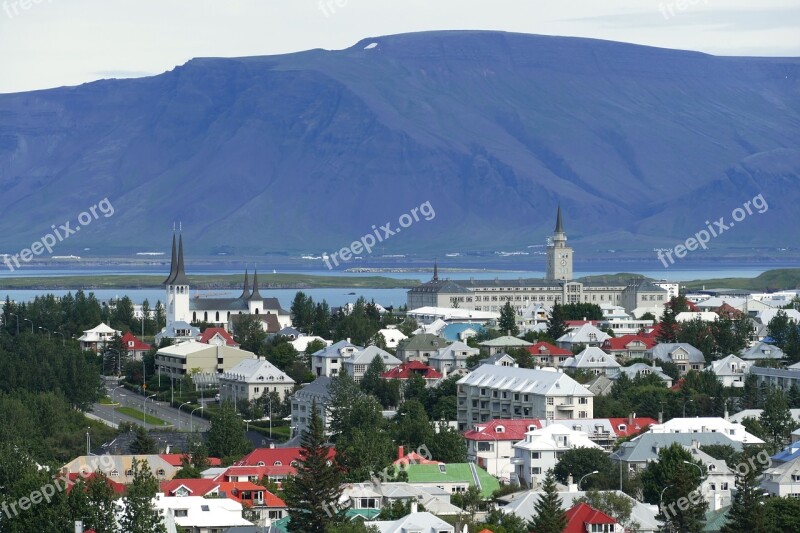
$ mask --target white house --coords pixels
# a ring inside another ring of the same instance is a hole
[[[428,365],[434,368],[438,371],[444,374],[448,374],[457,369],[467,367],[467,359],[471,356],[479,354],[480,350],[477,348],[473,348],[460,341],[457,341],[452,344],[443,348],[438,349],[435,353],[431,354],[428,359]]]
[[[166,524],[172,523],[195,533],[214,533],[238,526],[252,526],[253,524],[242,517],[243,505],[237,501],[227,498],[206,498],[199,496],[166,496],[158,493],[154,501],[154,506],[164,518]]]
[[[556,341],[559,347],[571,350],[575,345],[593,346],[598,347],[602,345],[604,341],[611,337],[590,323],[585,323],[576,328],[569,331]]]
[[[221,401],[231,401],[235,403],[240,400],[252,401],[261,397],[264,393],[277,392],[282,400],[292,392],[295,382],[292,378],[262,357],[242,361],[219,377],[220,397]]]
[[[395,349],[399,343],[407,338],[407,336],[394,326],[389,326],[389,327],[379,330],[378,334],[382,335],[386,343],[386,347],[391,349]]]
[[[682,376],[692,370],[701,370],[705,365],[705,358],[702,352],[690,344],[686,343],[662,343],[656,345],[646,352],[646,357],[653,361],[662,361],[671,362],[677,365]]]
[[[428,512],[417,512],[417,507],[415,503],[412,503],[412,510],[411,514],[397,520],[391,521],[375,521],[366,523],[370,526],[377,527],[380,533],[455,533],[454,526],[432,514]]]
[[[800,458],[794,458],[796,459],[773,466],[767,469],[761,482],[761,488],[768,492],[773,496],[797,498],[800,498]]]
[[[547,470],[555,467],[561,455],[568,450],[576,448],[601,448],[591,441],[586,433],[558,424],[553,424],[545,427],[527,432],[524,440],[514,444],[515,454],[517,461],[516,469],[519,479],[524,480],[529,487],[537,487],[543,480]]]
[[[712,371],[724,387],[743,387],[746,378],[753,363],[750,361],[745,361],[735,355],[732,354],[720,360],[712,362],[706,369]]]
[[[742,424],[729,421],[719,417],[699,417],[695,418],[674,418],[662,424],[655,424],[651,426],[648,432],[656,434],[663,433],[719,433],[723,434],[731,440],[748,444],[764,444],[764,441],[753,435],[747,432],[745,428]]]
[[[620,373],[621,364],[617,363],[614,357],[606,353],[598,347],[593,346],[589,346],[577,355],[569,358],[559,365],[562,369],[575,372],[582,371],[595,375],[605,375],[612,378]]]
[[[363,347],[354,345],[347,340],[343,340],[333,344],[312,354],[311,357],[311,369],[315,376],[319,377],[323,376],[330,377],[336,376],[343,367],[344,360],[349,359],[358,352],[363,351]]]
[[[375,346],[370,346],[362,350],[354,352],[350,357],[343,359],[343,367],[356,383],[360,382],[370,364],[377,356],[381,359],[387,372],[399,366],[402,362],[397,358],[391,354]]]
[[[115,337],[121,336],[121,331],[115,330],[103,322],[97,326],[89,330],[85,330],[82,336],[78,338],[82,350],[89,350],[97,352],[101,352],[112,342]]]

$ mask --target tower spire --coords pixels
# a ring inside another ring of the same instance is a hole
[[[242,295],[241,293],[240,299],[245,300],[247,300],[250,296],[250,292],[248,272],[247,267],[244,279],[243,290]]]
[[[263,300],[263,298],[260,294],[258,286],[257,269],[254,269],[254,274],[253,289],[249,299],[254,300]]]
[[[189,285],[188,279],[185,273],[184,262],[184,254],[183,247],[182,232],[179,237],[178,253],[178,257],[176,271],[175,276],[171,280],[171,285]]]
[[[556,233],[564,233],[563,225],[562,220],[562,216],[560,204],[558,205],[557,218],[555,230]]]
[[[433,281],[435,282],[439,280],[438,273],[438,260],[439,259],[435,258],[433,274]]]
[[[176,239],[175,229],[173,226],[173,237],[172,244],[171,261],[170,272],[167,278],[164,280],[163,285],[169,285],[177,274],[177,262]]]

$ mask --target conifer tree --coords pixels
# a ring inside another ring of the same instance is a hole
[[[133,472],[133,482],[128,486],[125,498],[125,510],[120,520],[121,533],[168,533],[159,512],[153,505],[153,499],[160,488],[158,481],[154,476],[145,460],[139,461],[134,459],[132,466]]]
[[[534,509],[536,513],[535,517],[531,520],[530,527],[537,533],[560,533],[565,529],[567,522],[563,507],[563,503],[557,492],[555,477],[552,468],[547,471],[543,486],[543,493],[534,505]]]

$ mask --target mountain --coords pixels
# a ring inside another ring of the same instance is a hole
[[[105,80],[77,86],[0,96],[0,252],[14,253],[69,219],[108,197],[115,215],[98,219],[54,248],[59,256],[89,248],[96,252],[167,251],[174,221],[182,221],[189,254],[331,253],[378,227],[429,201],[436,218],[420,221],[386,241],[382,253],[518,249],[541,244],[552,231],[557,203],[563,207],[566,233],[579,250],[651,250],[653,246],[673,246],[761,193],[769,210],[753,214],[710,244],[714,251],[745,247],[796,246],[800,204],[800,59],[725,57],[594,40],[479,31],[444,31],[369,38],[341,51],[314,50],[286,55],[228,59],[198,58],[161,75],[141,79]]]

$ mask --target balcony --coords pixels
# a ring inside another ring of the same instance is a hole
[[[560,404],[555,406],[557,410],[568,411],[572,412],[575,408],[575,405],[571,403],[566,403],[564,404]]]

